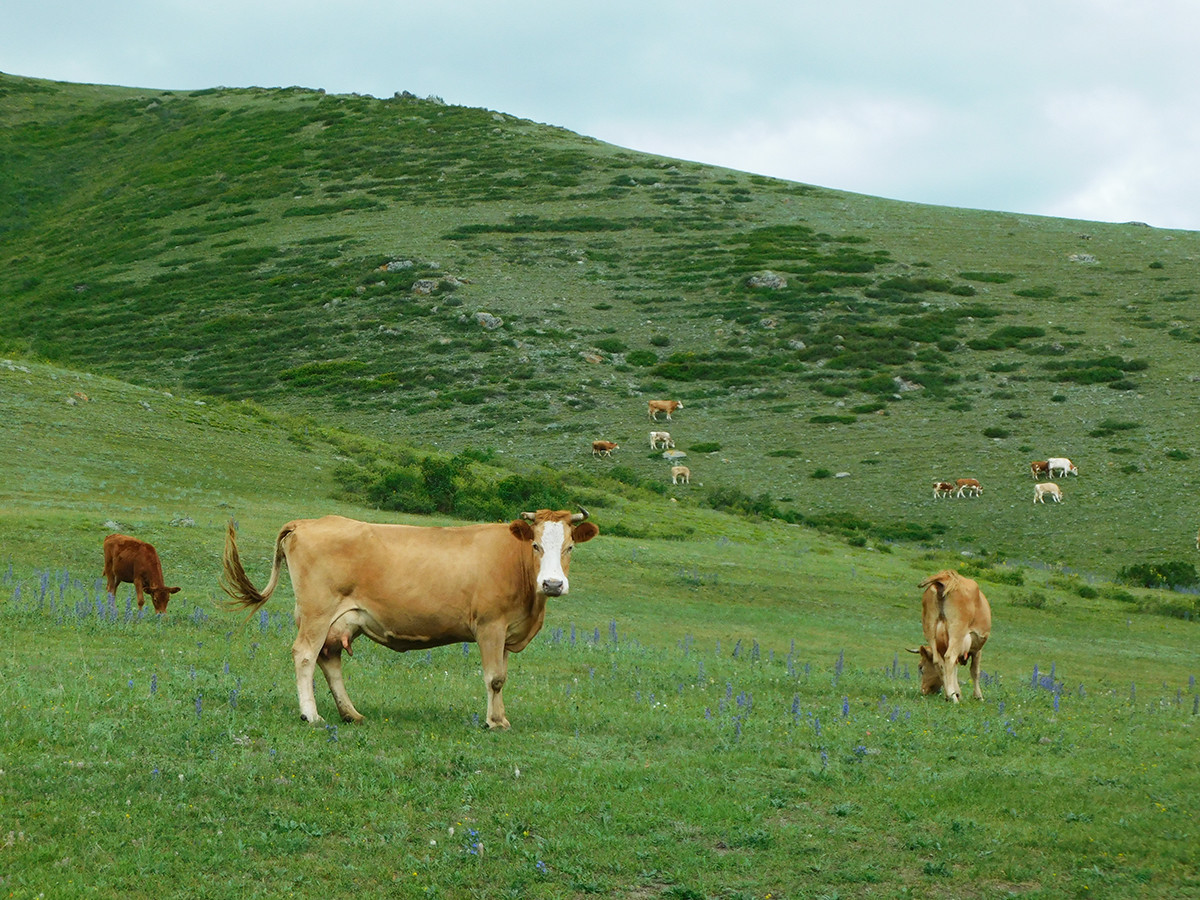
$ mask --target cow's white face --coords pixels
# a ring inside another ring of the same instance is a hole
[[[567,572],[569,565],[569,555],[573,544],[563,522],[544,522],[539,529],[535,527],[533,546],[535,557],[538,563],[538,572],[536,581],[539,591],[549,596],[561,596],[567,594],[569,587]]]
[[[568,512],[552,513],[546,509],[536,513],[522,513],[522,519],[510,523],[510,530],[517,539],[530,543],[537,572],[535,578],[536,590],[546,596],[556,597],[565,595],[569,588],[567,574],[571,552],[575,544],[589,541],[599,533],[598,527],[592,523],[579,520],[586,517],[586,511],[582,511],[582,516],[573,516]]]

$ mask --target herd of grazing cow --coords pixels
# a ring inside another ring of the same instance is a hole
[[[659,413],[664,413],[667,421],[671,420],[671,413],[683,407],[682,401],[672,400],[649,400],[648,405],[648,413],[650,421],[657,422]],[[651,430],[649,434],[650,450],[668,450],[675,448],[675,443],[668,431]],[[593,440],[592,445],[592,457],[611,457],[614,450],[620,449],[617,443],[607,440]],[[690,484],[691,473],[689,467],[682,465],[673,465],[670,470],[672,484]]]
[[[521,652],[544,626],[547,598],[566,596],[569,588],[568,572],[573,548],[598,536],[599,530],[582,507],[577,513],[540,509],[509,523],[440,527],[366,523],[338,516],[289,521],[277,533],[270,576],[261,591],[248,577],[241,563],[232,520],[226,530],[220,586],[232,599],[228,606],[257,611],[273,596],[286,562],[293,586],[297,632],[292,649],[301,720],[322,723],[316,704],[313,676],[320,667],[342,720],[355,723],[364,719],[348,697],[342,672],[342,654],[352,655],[352,642],[360,635],[399,652],[462,642],[478,643],[487,700],[486,727],[508,729],[502,693],[507,677],[507,654]],[[958,666],[969,663],[975,698],[980,699],[980,653],[991,632],[991,610],[977,583],[949,569],[922,581],[922,625],[927,644],[915,649],[923,695],[941,690],[948,701],[960,701]],[[165,613],[169,597],[181,588],[166,586],[159,556],[153,545],[127,535],[113,534],[104,539],[104,574],[110,595],[123,583],[133,583],[140,609],[148,592],[157,613]],[[972,478],[938,484],[934,492],[982,495],[982,487]],[[676,410],[683,405],[676,401],[650,401],[650,417]],[[651,431],[651,448],[673,447],[670,434]],[[672,483],[689,482],[688,467],[672,466]],[[617,444],[596,441],[593,453],[611,455]],[[1068,459],[1046,470],[1078,473]]]
[[[1049,497],[1056,502],[1062,502],[1062,489],[1053,480],[1056,473],[1061,477],[1069,475],[1078,475],[1078,469],[1069,458],[1056,457],[1043,461],[1034,461],[1030,463],[1030,470],[1035,480],[1034,503],[1045,503],[1045,498]],[[952,497],[983,496],[983,487],[978,480],[971,478],[959,478],[955,482],[939,481],[933,483],[933,499]],[[1047,483],[1037,481],[1041,476],[1050,479]],[[1200,534],[1197,536],[1197,549],[1200,549]]]
[[[324,721],[316,709],[314,670],[321,668],[342,720],[359,723],[363,718],[348,696],[342,672],[342,654],[352,655],[352,642],[360,635],[398,652],[462,642],[479,644],[487,701],[486,727],[508,729],[502,693],[507,677],[507,654],[521,652],[543,627],[547,598],[566,596],[571,553],[575,546],[598,536],[599,530],[582,507],[578,512],[544,510],[525,512],[515,522],[448,527],[366,523],[334,515],[288,522],[277,533],[270,576],[262,590],[256,587],[242,568],[233,521],[227,525],[220,586],[232,599],[228,606],[256,611],[273,596],[285,562],[293,584],[297,633],[292,649],[301,719],[314,724]],[[983,699],[979,684],[979,656],[991,630],[990,608],[977,583],[948,569],[923,581],[922,622],[927,644],[909,651],[920,655],[918,667],[923,695],[942,690],[947,700],[960,701],[957,667],[969,663],[976,699]],[[104,571],[110,595],[120,583],[133,583],[141,609],[144,591],[150,593],[156,612],[165,614],[168,598],[180,588],[165,586],[159,554],[151,544],[126,535],[112,534],[104,540]]]

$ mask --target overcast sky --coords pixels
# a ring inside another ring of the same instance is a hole
[[[297,86],[386,97],[401,90],[564,127],[624,147],[849,191],[936,204],[1200,230],[1200,0],[725,0],[608,0],[578,4],[567,0],[143,0],[0,0],[0,72],[55,80],[178,90],[226,86]]]

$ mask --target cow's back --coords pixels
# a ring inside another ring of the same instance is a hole
[[[927,637],[933,640],[960,626],[966,631],[975,633],[985,640],[990,633],[991,623],[990,604],[976,582],[952,570],[944,570],[922,582],[923,594],[923,620]]]
[[[136,577],[147,576],[154,584],[161,584],[163,579],[161,565],[156,552],[152,546],[136,538],[121,534],[111,534],[106,537],[104,543],[105,562],[104,575],[114,577],[118,582],[133,583]]]

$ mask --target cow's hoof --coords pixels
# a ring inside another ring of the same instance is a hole
[[[498,721],[487,721],[487,729],[494,731],[501,731],[510,729],[510,724],[506,717]]]
[[[350,724],[358,724],[365,720],[361,714],[355,714],[353,715],[343,715],[342,718],[345,723]]]
[[[314,726],[323,725],[324,721],[320,714],[311,719],[309,719],[303,712],[300,717],[302,722],[306,722]]]

